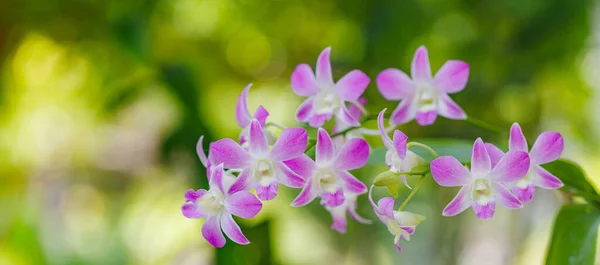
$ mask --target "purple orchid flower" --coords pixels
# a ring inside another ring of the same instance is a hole
[[[425,163],[425,161],[422,157],[407,149],[407,142],[408,138],[404,133],[399,130],[395,130],[393,136],[393,140],[390,138],[385,130],[384,123],[384,115],[387,109],[383,109],[378,116],[378,126],[383,143],[387,150],[385,158],[385,162],[389,168],[390,171],[395,173],[404,172],[410,172],[412,168]],[[406,187],[411,188],[408,184],[405,175],[400,175],[401,179]]]
[[[494,216],[496,202],[507,208],[521,208],[523,205],[516,196],[512,194],[506,184],[523,178],[527,172],[530,162],[529,156],[526,152],[518,151],[508,151],[492,168],[492,162],[487,150],[480,137],[474,143],[471,159],[471,169],[470,171],[455,158],[450,156],[442,156],[432,161],[430,167],[433,178],[439,185],[449,187],[462,186],[456,197],[448,204],[443,211],[443,216],[453,216],[465,210],[471,206],[479,219],[487,219]]]
[[[531,201],[535,193],[535,187],[539,187],[545,189],[556,189],[560,188],[564,185],[562,181],[540,166],[541,165],[557,160],[561,155],[564,148],[564,141],[561,133],[547,131],[540,134],[529,152],[530,163],[527,173],[525,177],[510,184],[512,191],[516,196],[520,200],[525,203]],[[509,151],[517,151],[528,152],[528,144],[518,123],[514,123],[511,128],[509,140]],[[505,153],[492,144],[485,143],[491,158],[493,164]]]
[[[417,123],[423,126],[430,125],[434,123],[438,115],[451,119],[459,120],[466,119],[467,115],[448,95],[462,91],[467,84],[469,73],[469,65],[463,61],[453,60],[447,61],[433,77],[431,72],[427,49],[421,45],[416,51],[412,61],[411,72],[412,79],[403,72],[397,69],[392,68],[384,70],[378,75],[376,80],[378,88],[382,95],[388,100],[402,100],[392,115],[390,120],[395,124],[400,125],[416,119]]]
[[[298,188],[303,187],[305,183],[305,179],[288,168],[283,162],[303,155],[307,144],[307,133],[305,129],[301,128],[286,128],[270,150],[264,130],[260,123],[257,119],[253,119],[250,124],[249,133],[248,146],[247,150],[243,148],[233,140],[228,138],[222,139],[212,144],[210,149],[213,164],[218,164],[223,163],[226,168],[240,169],[241,172],[231,189],[235,191],[245,190],[251,188],[256,188],[257,195],[262,200],[271,200],[277,195],[278,187],[278,183],[291,187]]]
[[[400,238],[409,241],[411,235],[415,233],[416,226],[426,219],[424,216],[406,211],[394,211],[394,198],[390,197],[384,197],[378,201],[377,205],[373,202],[372,195],[373,186],[370,187],[369,194],[369,200],[377,216],[382,223],[387,226],[388,230],[394,237],[394,243],[398,252],[403,252],[403,250],[400,246]]]
[[[366,186],[347,171],[360,168],[366,164],[369,155],[370,149],[367,143],[364,139],[356,138],[350,139],[338,150],[335,149],[333,142],[326,130],[319,128],[317,133],[316,154],[315,162],[306,156],[302,156],[286,163],[292,170],[307,179],[306,185],[296,199],[292,202],[292,206],[298,207],[308,204],[318,196],[322,199],[321,204],[331,207],[336,207],[341,205],[345,199],[345,193],[361,194],[366,192]]]
[[[252,120],[253,119],[257,119],[263,128],[269,115],[269,113],[262,105],[258,106],[256,111],[255,111],[254,115],[251,115],[247,104],[247,100],[248,94],[252,84],[248,84],[244,89],[242,93],[238,98],[236,106],[236,120],[239,126],[243,129],[240,134],[239,139],[240,143],[244,146],[247,141],[249,130],[249,126]],[[268,139],[273,139],[274,137],[268,133]]]
[[[322,51],[317,61],[316,70],[316,76],[313,72],[311,67],[307,64],[299,64],[291,75],[291,85],[293,90],[297,95],[308,97],[299,107],[296,115],[298,120],[302,122],[308,122],[311,127],[320,127],[334,115],[344,123],[354,126],[360,125],[359,121],[353,117],[346,106],[346,102],[353,102],[358,100],[368,86],[370,79],[361,70],[353,70],[344,76],[335,84],[333,80],[330,59],[331,48],[329,47]]]
[[[326,206],[325,207],[330,213],[332,217],[333,221],[331,228],[337,231],[342,234],[346,233],[347,222],[346,213],[348,213],[352,218],[361,223],[366,224],[371,224],[371,220],[366,219],[362,217],[356,212],[357,204],[357,198],[358,194],[348,193],[344,193],[345,198],[344,202],[340,205],[336,207],[332,207]]]
[[[209,190],[200,189],[196,191],[190,189],[185,194],[185,203],[182,207],[182,213],[185,217],[193,219],[198,218],[207,218],[202,227],[202,233],[205,239],[212,245],[218,248],[224,247],[226,241],[222,231],[234,242],[244,245],[249,243],[232,216],[233,215],[243,218],[252,218],[258,214],[262,208],[262,203],[251,193],[247,191],[241,191],[233,193],[231,191],[227,192],[223,182],[224,173],[222,163],[214,168],[209,183]]]

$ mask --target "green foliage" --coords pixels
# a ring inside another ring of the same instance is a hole
[[[600,223],[600,210],[590,205],[567,205],[561,209],[556,219],[546,261],[546,265],[593,265],[595,260],[597,233],[598,226]]]
[[[544,168],[557,177],[562,180],[565,185],[562,189],[567,192],[576,194],[581,196],[585,198],[590,202],[594,201],[598,201],[597,193],[594,188],[589,182],[585,174],[580,166],[573,162],[565,159],[560,159],[542,166],[545,167]]]

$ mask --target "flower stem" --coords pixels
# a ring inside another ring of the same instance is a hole
[[[278,123],[274,122],[267,122],[265,125],[265,127],[274,127],[278,128],[282,130],[285,130],[287,127]]]
[[[424,180],[424,176],[420,176],[422,177],[419,177],[419,180],[416,186],[413,188],[408,196],[402,203],[399,207],[398,209],[399,211],[403,211],[408,202],[409,202],[419,189],[422,184],[423,180]]]
[[[504,133],[505,131],[501,128],[497,126],[478,119],[470,116],[469,115],[465,121],[466,122],[482,129],[497,133]]]
[[[430,152],[435,158],[439,157],[438,153],[436,152],[430,147],[424,144],[417,142],[409,142],[407,145],[407,149],[411,147],[411,146],[415,146],[420,147]]]

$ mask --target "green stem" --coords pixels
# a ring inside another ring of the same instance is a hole
[[[403,211],[408,202],[409,202],[419,189],[422,184],[423,180],[424,180],[424,176],[421,176],[416,186],[413,188],[408,196],[402,203],[398,209],[399,211]]]
[[[504,133],[505,131],[501,128],[497,126],[478,119],[468,116],[466,120],[464,121],[475,126],[492,132],[499,133]]]
[[[436,152],[430,147],[424,144],[417,142],[409,142],[407,145],[407,149],[411,147],[411,146],[415,146],[420,147],[430,152],[435,158],[439,157],[438,153]]]

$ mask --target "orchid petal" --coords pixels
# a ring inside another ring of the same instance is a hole
[[[411,68],[411,74],[412,78],[416,83],[421,82],[429,82],[432,80],[432,76],[429,62],[427,49],[423,46],[420,46],[416,51],[412,61]]]
[[[219,164],[223,163],[225,168],[243,168],[247,167],[250,163],[250,157],[248,153],[240,146],[233,140],[228,138],[224,138],[215,142],[211,144],[210,148],[210,152],[213,164]]]
[[[325,206],[332,207],[337,207],[343,204],[345,199],[344,194],[344,192],[342,188],[338,188],[335,192],[326,192],[321,194],[321,204]]]
[[[468,80],[469,74],[469,66],[466,62],[455,60],[449,60],[441,67],[435,75],[433,81],[434,86],[437,91],[445,93],[454,93],[462,91],[466,85]]]
[[[344,170],[352,170],[357,169],[363,167],[366,163],[368,159],[370,151],[369,145],[364,139],[358,138],[353,138],[346,141],[339,151],[338,155],[334,164],[337,169]]]
[[[539,177],[536,182],[536,185],[542,188],[547,189],[556,189],[560,188],[564,186],[563,182],[558,178],[543,168],[539,166],[536,166],[535,169],[536,172]]]
[[[491,170],[491,160],[489,155],[481,138],[477,138],[474,144],[471,157],[471,172],[476,175],[484,175],[488,174]]]
[[[313,97],[309,97],[300,105],[296,113],[296,118],[301,122],[308,122],[310,119],[313,106]]]
[[[184,217],[192,219],[205,218],[207,217],[207,214],[200,208],[199,208],[197,204],[193,202],[186,202],[186,203],[182,205],[181,210]]]
[[[459,105],[452,100],[448,95],[444,93],[441,93],[437,96],[439,96],[439,104],[438,108],[439,114],[440,115],[449,119],[458,120],[462,120],[467,119],[467,115],[466,114]]]
[[[261,125],[264,126],[269,115],[269,112],[261,105],[259,105],[256,110],[254,115],[253,118],[258,120]]]
[[[468,186],[463,186],[455,197],[444,209],[442,213],[443,216],[454,216],[464,211],[472,205],[472,201],[468,198],[468,194],[470,187]]]
[[[232,194],[226,198],[224,204],[227,211],[234,215],[244,218],[253,218],[259,213],[263,206],[261,202],[257,199],[255,195],[247,191],[242,191]]]
[[[490,179],[500,182],[512,182],[523,178],[527,173],[529,169],[530,165],[530,160],[528,155],[526,152],[514,151],[509,151],[502,157],[498,163],[491,172]]]
[[[495,212],[495,202],[488,202],[484,204],[475,202],[473,202],[472,208],[476,215],[479,219],[487,219],[492,218]]]
[[[504,156],[504,152],[494,145],[490,143],[485,143],[485,146],[491,161],[492,167],[493,168],[497,165],[501,158]]]
[[[219,222],[220,221],[218,216],[210,216],[204,223],[201,230],[204,238],[212,245],[215,247],[220,248],[224,246],[226,242],[226,240],[221,231],[221,228]]]
[[[331,229],[338,231],[341,235],[346,233],[347,224],[347,220],[346,216],[345,211],[344,211],[338,208],[342,208],[341,207],[337,208],[334,208],[330,210],[333,221],[332,226],[331,224]]]
[[[350,126],[360,126],[360,122],[353,116],[347,108],[343,101],[342,101],[339,109],[336,115],[339,120],[344,124],[346,124]]]
[[[215,189],[215,188],[219,189],[221,193],[225,194],[225,192],[223,184],[223,173],[224,175],[223,168],[223,164],[218,164],[212,172],[211,177],[209,183],[210,189]]]
[[[196,147],[197,154],[202,164],[206,169],[208,164],[208,159],[204,151],[203,146],[203,142],[204,136],[201,136],[198,141]]]
[[[529,184],[523,188],[515,186],[512,187],[512,191],[515,196],[521,201],[524,203],[526,203],[530,202],[533,198],[535,194],[535,187],[533,184]]]
[[[492,183],[492,187],[494,191],[496,201],[502,206],[507,208],[514,209],[522,208],[523,206],[522,202],[514,195],[511,192],[507,187],[502,184],[498,183]]]
[[[397,107],[392,114],[390,118],[390,123],[397,124],[395,125],[400,125],[408,122],[414,119],[416,115],[417,111],[417,104],[413,104],[412,99],[403,99]]]
[[[369,77],[366,74],[359,70],[352,70],[341,78],[335,85],[335,89],[340,98],[346,101],[356,101],[363,93],[366,89],[370,81]]]
[[[304,154],[300,156],[293,159],[289,160],[283,162],[287,167],[297,174],[301,176],[306,179],[310,178],[313,174],[313,173],[315,166],[315,164],[310,157]]]
[[[306,64],[299,64],[292,73],[291,78],[291,86],[294,93],[300,96],[311,96],[317,93],[320,89],[314,74],[310,66]]]
[[[387,149],[391,149],[395,147],[394,146],[391,138],[390,138],[385,130],[384,121],[384,115],[387,109],[383,109],[379,114],[377,119],[378,123],[378,128],[384,145]]]
[[[248,84],[244,89],[242,93],[238,98],[238,100],[236,106],[236,120],[239,126],[242,127],[247,127],[250,122],[252,117],[248,109],[247,102],[247,98],[249,90],[252,85],[253,84]]]
[[[530,154],[531,159],[537,164],[543,164],[557,160],[561,155],[564,148],[564,142],[563,138],[561,134],[557,132],[544,132],[539,135],[531,149]]]
[[[271,151],[271,158],[275,161],[282,161],[292,159],[302,155],[305,150],[307,145],[308,137],[306,130],[302,128],[288,128],[284,129],[280,136],[275,143]]]
[[[294,207],[300,207],[305,205],[311,202],[317,197],[318,193],[318,191],[316,183],[314,183],[313,178],[310,178],[305,186],[300,193],[294,200],[291,205]]]
[[[234,220],[231,214],[227,213],[223,213],[221,217],[221,226],[225,234],[228,237],[237,244],[246,245],[250,243],[249,241],[244,235],[241,230],[239,226]]]
[[[401,160],[406,158],[407,150],[407,142],[408,138],[404,133],[399,130],[394,131],[393,140],[393,144],[398,156]]]
[[[378,74],[376,81],[378,89],[385,99],[390,100],[398,100],[412,97],[416,91],[416,87],[412,80],[403,72],[397,69],[390,68],[385,70]]]
[[[332,115],[332,113],[324,113],[322,114],[316,114],[310,117],[309,124],[311,127],[318,127],[322,126],[325,122],[331,119]]]
[[[256,155],[260,155],[264,154],[269,151],[269,147],[267,139],[265,134],[264,129],[257,119],[253,119],[250,124],[249,143],[249,152]]]
[[[349,172],[342,170],[341,170],[336,172],[336,173],[344,182],[344,190],[355,194],[361,194],[366,192],[367,188],[364,183],[363,183],[351,174]]]
[[[430,165],[431,173],[435,181],[440,185],[449,187],[467,185],[470,181],[470,172],[455,158],[451,156],[442,156],[433,160]]]
[[[424,126],[428,126],[433,124],[437,118],[438,114],[437,110],[431,110],[429,111],[424,112],[420,111],[417,111],[416,114],[415,119],[419,125]]]
[[[319,83],[327,85],[333,85],[332,70],[331,71],[330,56],[331,48],[327,46],[321,53],[318,58],[316,68],[316,79]]]
[[[186,191],[184,195],[184,198],[186,202],[194,202],[201,197],[208,191],[201,189],[200,189],[197,191],[192,190],[194,189],[190,189]]]
[[[509,142],[509,150],[527,152],[528,150],[528,145],[525,137],[519,124],[515,122],[511,127],[510,131]]]
[[[252,186],[252,179],[250,174],[250,170],[245,169],[247,170],[242,170],[242,171],[236,179],[235,181],[229,189],[228,192],[229,195],[236,193],[240,191],[244,191],[250,189]]]
[[[394,219],[393,213],[394,211],[394,198],[390,197],[384,197],[379,200],[377,204],[377,207],[379,211],[379,214],[381,214],[391,219]]]
[[[327,165],[332,162],[334,158],[335,152],[332,140],[326,130],[322,128],[319,128],[317,134],[317,138],[315,160],[318,165]]]
[[[266,201],[274,199],[277,195],[278,191],[278,183],[275,181],[265,185],[259,183],[256,187],[256,193],[259,199],[263,201]]]
[[[304,178],[293,171],[289,168],[284,164],[284,163],[281,162],[277,163],[278,171],[277,177],[280,183],[286,186],[288,186],[294,188],[300,188],[304,186],[306,182]]]
[[[356,104],[352,103],[348,108],[348,111],[353,118],[358,121],[359,120],[363,114],[362,110]],[[357,102],[359,105],[364,107],[366,103],[366,99],[363,97],[359,97],[361,98],[358,98]]]

